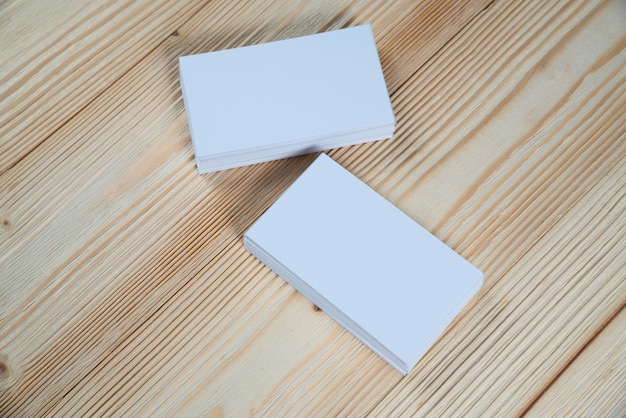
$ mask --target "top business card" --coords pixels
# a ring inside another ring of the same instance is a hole
[[[325,154],[321,154],[311,165],[251,227],[245,234],[244,243],[248,250],[402,373],[408,373],[482,285],[483,274],[458,254]]]
[[[202,173],[391,137],[395,128],[395,120],[370,25],[362,25],[345,29],[262,44],[183,57],[179,58],[181,87],[198,169]]]

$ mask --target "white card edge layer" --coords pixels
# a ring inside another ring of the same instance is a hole
[[[404,375],[413,369],[418,362],[422,359],[441,337],[454,320],[482,287],[484,275],[482,273],[474,286],[441,323],[433,333],[427,337],[416,351],[413,358],[406,363],[394,355],[373,337],[342,313],[321,295],[291,272],[285,266],[278,262],[246,235],[244,235],[244,246],[254,256],[282,279],[288,283],[311,302],[321,309],[344,328],[398,371]]]
[[[182,73],[182,68],[181,61],[186,57],[179,57],[178,61],[179,65],[178,64],[179,73],[180,87],[182,95],[183,101],[183,106],[185,110],[185,114],[187,121],[187,125],[189,130],[192,146],[194,152],[194,156],[198,155],[198,150],[194,138],[193,129],[193,125],[188,104],[188,100],[186,96],[186,90],[184,84],[184,79]],[[195,160],[197,161],[197,156]]]
[[[382,135],[378,132],[371,136],[364,134],[359,137],[355,137],[349,141],[342,141],[330,143],[310,143],[287,145],[279,151],[274,152],[270,155],[253,153],[248,153],[222,160],[200,160],[196,157],[196,164],[200,174],[241,167],[287,158],[334,149],[337,148],[388,139],[393,137],[393,132]]]
[[[355,323],[350,320],[318,293],[301,281],[283,265],[277,262],[257,245],[248,237],[244,234],[244,245],[247,250],[283,280],[288,283],[308,300],[317,306],[352,335],[378,355],[395,369],[403,375],[406,375],[411,368],[405,363],[387,349],[374,338]]]

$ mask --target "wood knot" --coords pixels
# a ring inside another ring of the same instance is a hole
[[[176,30],[174,30],[171,34],[171,36],[175,36],[173,37],[179,36],[179,32]]]
[[[8,364],[7,360],[5,356],[0,356],[0,379],[4,380],[8,380],[10,378],[11,374],[11,370]]]
[[[1,217],[3,218],[0,218],[0,224],[2,228],[6,230],[10,229],[11,225],[11,223],[9,219],[5,217]]]
[[[7,379],[10,374],[9,368],[8,367],[4,362],[0,362],[0,378]]]

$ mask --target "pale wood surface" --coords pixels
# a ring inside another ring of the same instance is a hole
[[[614,382],[626,380],[626,333],[626,311],[622,311],[579,355],[579,356],[548,389],[529,412],[529,416],[534,416],[538,417],[560,415],[587,415],[610,416],[613,411],[626,409],[626,402],[623,385],[615,385]]]
[[[287,1],[71,1],[48,2],[11,0],[0,3],[0,278],[0,416],[251,416],[511,416],[626,415],[625,329],[626,256],[626,1],[599,1]],[[486,273],[486,285],[410,374],[404,378],[246,252],[241,235],[315,157],[311,155],[199,176],[196,171],[178,81],[177,56],[298,36],[368,22],[372,24],[398,123],[395,139],[333,150],[329,154]]]

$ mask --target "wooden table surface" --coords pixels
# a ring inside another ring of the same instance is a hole
[[[626,1],[618,0],[271,1],[67,0],[7,0],[0,3],[0,379],[0,416],[376,416],[511,416],[626,415],[626,99]],[[197,174],[179,84],[177,57],[315,33],[369,22],[372,26],[397,120],[396,137],[390,140],[331,150],[328,154],[483,271],[486,284],[410,374],[402,376],[243,249],[242,234],[314,159],[314,154],[204,175]]]

